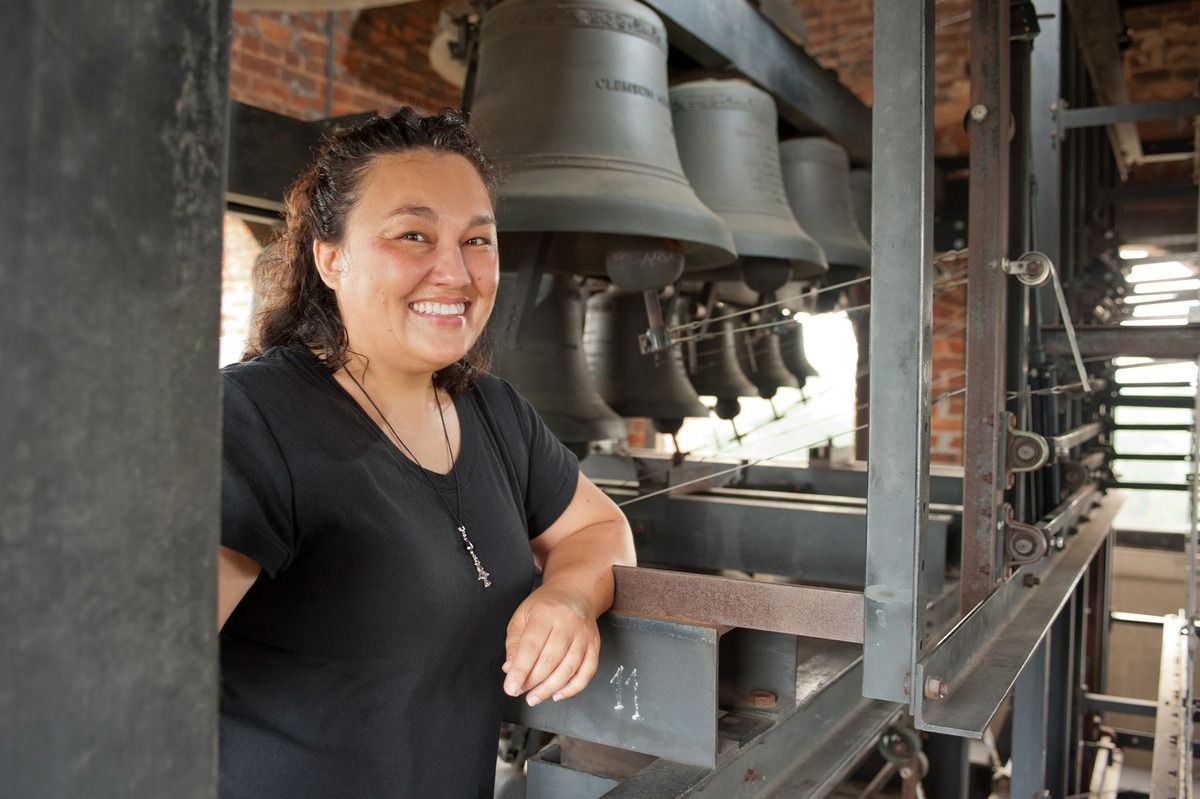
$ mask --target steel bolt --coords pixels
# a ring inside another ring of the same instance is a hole
[[[977,122],[982,122],[987,117],[989,112],[987,107],[982,104],[975,104],[970,110],[970,115],[973,120]]]
[[[1033,542],[1023,538],[1018,538],[1012,542],[1012,548],[1015,554],[1022,556],[1029,556],[1034,550],[1034,546]]]
[[[924,686],[924,694],[927,699],[936,700],[945,699],[949,694],[948,686],[944,680],[938,677],[927,677]]]
[[[756,708],[771,708],[776,706],[778,702],[776,694],[768,690],[757,689],[749,692],[750,701],[752,706]]]
[[[752,768],[748,768],[745,773],[744,778],[744,782],[753,782],[757,777],[756,772]]]
[[[1034,587],[1040,584],[1041,580],[1037,575],[1026,573],[1023,579],[1025,587]]]

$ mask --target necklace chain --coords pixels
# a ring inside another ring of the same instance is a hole
[[[421,470],[422,475],[454,521],[466,552],[473,562],[477,575],[477,580],[482,583],[485,589],[491,587],[490,574],[484,569],[473,544],[469,537],[461,515],[462,508],[460,486],[458,475],[454,470],[454,458],[441,402],[435,390],[435,397],[447,450],[450,473],[453,473],[456,499],[457,513],[453,511],[432,478],[428,475],[415,454],[398,434],[378,405],[350,370],[346,368],[347,375],[371,405],[398,444],[407,455]]]

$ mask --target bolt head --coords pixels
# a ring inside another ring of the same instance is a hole
[[[1024,539],[1016,539],[1012,545],[1013,550],[1016,554],[1024,556],[1031,554],[1034,550],[1034,546],[1032,542]]]
[[[934,699],[938,700],[946,698],[949,694],[948,686],[944,680],[938,677],[929,677],[925,679],[924,694],[927,699]]]
[[[970,110],[970,115],[973,120],[977,122],[982,122],[987,117],[989,112],[987,107],[982,104],[975,104]]]
[[[749,696],[751,705],[756,708],[771,708],[776,706],[778,702],[776,693],[766,690],[757,689],[750,691]]]

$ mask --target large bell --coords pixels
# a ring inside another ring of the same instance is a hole
[[[779,145],[785,186],[791,207],[799,223],[818,240],[830,265],[830,271],[825,283],[839,283],[862,276],[870,268],[871,250],[855,222],[850,196],[848,155],[841,146],[824,138],[810,137],[784,141]]]
[[[690,382],[697,393],[706,396],[715,396],[717,400],[715,411],[718,417],[724,419],[733,419],[740,411],[739,397],[757,397],[757,387],[749,381],[738,363],[733,319],[724,319],[693,331],[696,335],[707,336],[681,343],[684,350],[684,363]],[[728,307],[718,303],[713,305],[713,316],[718,317],[728,313]]]
[[[685,417],[708,417],[708,412],[687,379],[679,346],[644,355],[639,349],[638,336],[644,327],[642,296],[610,288],[588,300],[584,338],[587,362],[602,397],[613,410],[625,417],[650,417],[659,433],[670,434],[677,432]]]
[[[797,322],[785,327],[780,332],[778,337],[781,357],[785,366],[790,373],[795,376],[801,389],[805,387],[808,377],[819,377],[819,373],[808,360],[805,353],[802,323]]]
[[[756,386],[760,397],[767,399],[772,398],[780,387],[800,387],[797,378],[785,368],[780,349],[780,337],[774,333],[766,330],[756,330],[735,333],[737,344],[737,357],[743,371]]]
[[[760,293],[771,294],[791,277],[810,278],[822,276],[829,270],[821,247],[797,222],[788,203],[781,172],[775,103],[769,94],[741,80],[700,80],[676,85],[669,90],[676,138],[685,173],[702,201],[725,221],[732,233],[739,263],[747,282]],[[765,268],[761,261],[773,261],[791,267],[777,273],[782,279],[756,274]]]
[[[560,270],[577,268],[579,274],[591,274],[611,256],[605,242],[588,241],[596,235],[623,237],[621,263],[606,265],[615,282],[628,291],[667,285],[677,279],[685,261],[687,269],[711,269],[733,262],[733,240],[723,221],[700,201],[683,172],[674,140],[667,90],[667,33],[659,17],[635,0],[506,0],[483,16],[472,123],[486,152],[499,164],[503,177],[496,209],[500,231],[538,231],[583,235],[557,236],[552,259]],[[651,279],[629,274],[647,270],[654,273]],[[647,242],[664,244],[658,253]]]
[[[575,279],[568,276],[543,274],[531,307],[525,310],[516,335],[506,338],[512,344],[497,348],[493,355],[493,371],[513,384],[534,407],[553,434],[579,454],[586,451],[588,442],[623,439],[625,435],[624,421],[606,405],[595,388],[582,347],[585,299]],[[516,275],[501,274],[501,292],[517,290]],[[503,333],[490,326],[489,333]]]
[[[849,176],[849,183],[853,213],[858,229],[869,243],[871,239],[872,187],[872,175],[871,170],[864,168],[851,169]]]

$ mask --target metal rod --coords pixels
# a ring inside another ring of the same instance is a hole
[[[880,0],[875,3],[874,30],[873,193],[872,246],[872,297],[887,297],[889,301],[872,303],[870,321],[870,404],[864,643],[863,696],[907,703],[911,671],[923,645],[925,603],[922,555],[928,520],[932,298],[934,277],[932,213],[933,189],[933,0],[902,4]]]
[[[1080,426],[1066,433],[1053,437],[1053,444],[1055,456],[1059,458],[1065,458],[1069,456],[1071,450],[1095,438],[1103,432],[1105,426],[1100,422],[1092,422]]]

